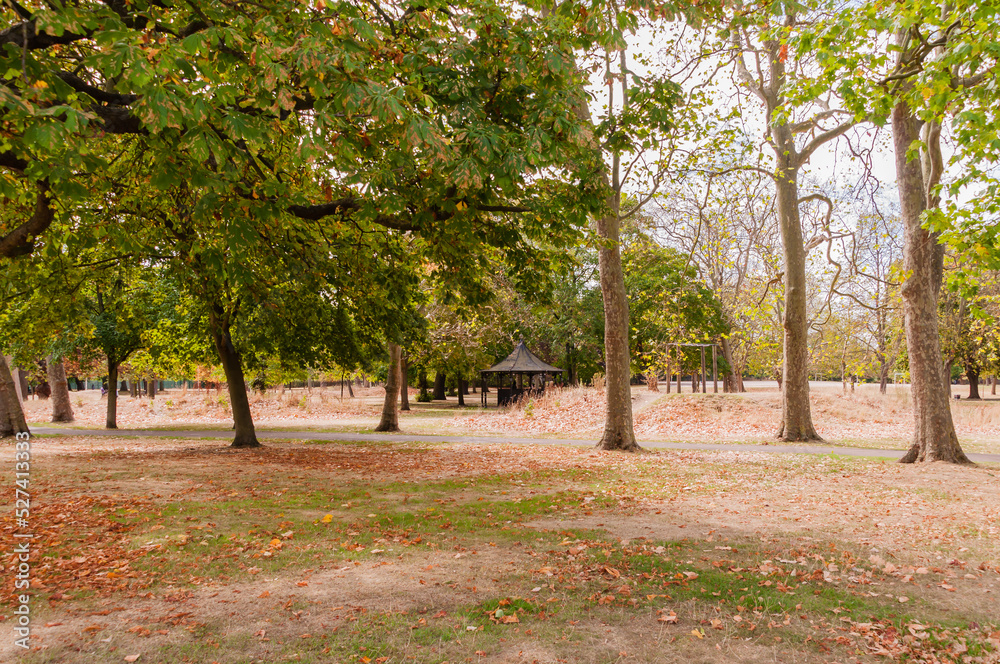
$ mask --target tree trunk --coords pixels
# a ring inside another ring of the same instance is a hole
[[[459,377],[458,379],[458,387],[457,391],[458,399],[458,405],[463,407],[467,404],[465,404],[464,396],[467,392],[467,383],[463,378]]]
[[[49,383],[52,389],[52,422],[71,422],[75,419],[71,404],[68,384],[63,363],[54,357],[49,357],[47,364],[47,374]]]
[[[570,342],[566,342],[565,347],[567,371],[567,384],[576,386],[573,358],[573,346]]]
[[[622,186],[620,173],[621,153],[613,155],[613,165],[610,173],[605,169],[601,176],[604,185],[610,189],[608,200],[608,213],[596,219],[596,231],[602,242],[599,251],[599,274],[605,320],[604,341],[606,416],[604,433],[596,448],[603,450],[637,451],[641,449],[635,441],[633,423],[630,381],[629,325],[629,309],[622,267],[619,236],[621,220],[620,213]],[[581,90],[579,100],[573,106],[578,120],[593,123],[585,92]]]
[[[904,234],[903,258],[905,279],[901,288],[906,338],[910,366],[912,406],[915,420],[913,444],[900,462],[943,461],[955,463],[971,463],[960,447],[953,423],[950,404],[949,376],[944,376],[938,324],[938,296],[943,273],[943,247],[938,244],[937,236],[922,227],[921,217],[926,207],[926,190],[920,162],[907,156],[911,146],[920,139],[920,123],[905,103],[899,103],[892,110],[892,124],[896,171]]]
[[[18,398],[13,379],[6,358],[0,353],[0,437],[29,432],[20,399]]]
[[[22,401],[26,401],[28,397],[28,391],[29,387],[26,373],[18,368],[17,375],[13,378],[17,381],[16,386],[19,390],[20,397]]]
[[[598,235],[604,240],[599,250],[599,272],[605,318],[605,333],[604,337],[606,380],[605,386],[606,402],[606,417],[604,433],[596,448],[603,450],[637,451],[641,449],[634,439],[630,381],[629,327],[629,309],[620,252],[619,233],[620,223],[618,194],[613,194],[611,213],[597,220]]]
[[[108,389],[107,394],[106,429],[117,429],[116,417],[117,405],[118,364],[109,357],[107,362],[108,372]]]
[[[437,371],[436,373],[433,396],[433,400],[446,400],[446,384],[445,386],[446,374],[442,371]]]
[[[8,399],[6,391],[0,391],[0,438],[12,436],[16,433],[13,426],[12,421],[11,412],[8,406]]]
[[[991,386],[991,395],[996,395],[997,377],[996,375],[992,375],[991,378],[990,382]]]
[[[969,395],[967,398],[970,400],[982,400],[979,391],[979,370],[967,369],[966,373],[969,383]]]
[[[428,381],[426,369],[423,367],[419,368],[418,384],[421,396],[426,396],[428,393]]]
[[[782,419],[776,438],[790,442],[816,441],[821,440],[813,425],[809,397],[808,354],[807,288],[805,264],[806,260],[800,219],[797,181],[799,169],[790,162],[790,156],[778,154],[778,176],[775,181],[778,213],[784,256],[784,279],[783,354],[781,387],[782,393]],[[794,139],[787,124],[771,128],[778,146],[794,145]]]
[[[157,382],[155,378],[152,378],[147,381],[147,395],[150,399],[155,398],[157,391]]]
[[[647,375],[647,390],[654,392],[659,392],[658,382],[658,378],[657,373],[655,368],[651,368]]]
[[[259,447],[251,412],[240,354],[233,346],[229,322],[222,317],[222,312],[216,309],[210,312],[209,321],[215,347],[218,354],[227,380],[235,431],[232,447],[239,448]]]
[[[398,421],[397,398],[400,390],[401,358],[400,345],[389,342],[388,346],[389,354],[389,367],[385,390],[385,395],[382,412],[381,419],[374,431],[399,431]]]
[[[410,411],[408,389],[408,363],[406,353],[401,353],[400,364],[400,411]]]
[[[880,368],[879,372],[880,382],[880,394],[886,394],[887,390],[888,372],[889,367],[886,360],[883,356],[880,360]]]
[[[729,372],[724,376],[724,390],[731,393],[742,392],[742,387],[736,373],[736,368],[728,338],[723,337],[721,344],[724,357],[729,368]]]

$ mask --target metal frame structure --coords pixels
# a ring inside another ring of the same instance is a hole
[[[712,361],[713,393],[718,393],[718,377],[717,370],[718,348],[717,344],[679,343],[669,343],[666,348],[675,347],[695,347],[701,349],[701,364],[700,383],[702,387],[701,393],[707,393],[706,357],[705,348],[712,348]],[[671,392],[671,375],[672,377],[670,354],[668,349],[667,358],[667,393]],[[677,374],[677,393],[681,394],[681,386],[682,372],[679,367]],[[693,383],[692,388],[692,392],[698,392]],[[698,374],[692,372],[692,378]]]

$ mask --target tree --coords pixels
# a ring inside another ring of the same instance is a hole
[[[152,325],[154,313],[149,305],[148,294],[140,272],[126,270],[97,281],[93,286],[91,305],[91,321],[93,325],[93,342],[106,357],[107,383],[106,429],[117,429],[117,405],[119,373],[120,366],[134,353],[143,347],[142,334],[144,329]]]
[[[942,350],[949,363],[958,364],[968,379],[970,400],[980,400],[979,383],[982,376],[996,367],[997,361],[996,349],[1000,346],[1000,336],[996,324],[999,316],[996,274],[971,265],[951,264],[952,271],[962,271],[962,276],[944,292],[940,300]]]
[[[65,370],[61,359],[51,355],[47,360],[47,377],[52,390],[52,422],[72,422],[74,418]]]
[[[644,219],[640,218],[628,228],[624,238],[624,264],[626,288],[631,306],[631,346],[637,350],[633,353],[633,366],[637,373],[665,370],[670,352],[668,345],[672,343],[715,343],[728,336],[729,329],[724,317],[722,306],[713,293],[698,277],[697,272],[684,255],[671,248],[659,246],[639,225]]]
[[[0,438],[14,435],[18,433],[28,433],[29,431],[5,355],[0,352]]]
[[[573,113],[578,83],[571,63],[577,37],[572,24],[489,2],[452,3],[446,10],[387,3],[374,6],[342,2],[308,8],[283,0],[263,6],[249,3],[170,7],[93,3],[42,11],[3,8],[4,14],[20,21],[0,34],[1,43],[22,47],[5,51],[4,70],[20,72],[3,102],[10,136],[0,164],[18,177],[3,193],[38,208],[30,242],[13,220],[5,237],[15,248],[2,256],[31,253],[40,238],[70,231],[97,242],[107,237],[118,252],[151,260],[190,261],[177,275],[198,274],[187,290],[201,295],[213,341],[229,380],[239,445],[255,445],[240,367],[244,358],[232,331],[248,302],[263,307],[260,289],[248,296],[274,237],[299,250],[311,244],[342,250],[326,262],[338,270],[359,247],[371,248],[373,261],[381,258],[368,236],[414,237],[439,281],[473,280],[487,250],[501,251],[515,264],[533,261],[540,243],[565,246],[575,240],[600,195],[591,182],[596,152],[581,138],[586,130]],[[158,233],[135,231],[149,220],[158,220]],[[341,240],[341,233],[367,240],[353,246]],[[116,232],[120,220],[131,220],[131,233]],[[65,214],[54,216],[53,200]]]
[[[581,122],[593,122],[595,143],[604,149],[606,163],[598,173],[607,196],[605,209],[594,217],[594,229],[598,238],[598,263],[604,314],[604,350],[606,407],[605,428],[596,448],[604,450],[637,451],[641,449],[635,440],[631,404],[631,373],[629,308],[620,246],[622,222],[639,212],[654,194],[666,171],[673,143],[665,137],[678,133],[678,124],[672,111],[681,104],[683,97],[679,86],[667,76],[650,74],[640,75],[633,69],[637,58],[629,56],[627,34],[636,32],[647,10],[649,16],[666,18],[673,12],[665,8],[639,5],[626,6],[612,3],[584,16],[584,33],[596,35],[593,70],[603,72],[600,83],[605,101],[602,112],[593,117],[581,94],[574,111]],[[627,181],[631,178],[642,183],[632,186],[644,188],[633,205],[624,207]],[[572,6],[567,3],[559,9],[573,11]]]
[[[657,199],[658,208],[653,215],[657,234],[666,238],[668,244],[689,256],[701,279],[710,287],[721,304],[729,331],[720,341],[728,373],[724,380],[726,391],[743,392],[742,376],[753,365],[757,373],[764,366],[780,366],[781,330],[781,289],[779,285],[782,259],[770,176],[751,170],[737,170],[717,176],[710,169],[717,160],[717,152],[708,167],[689,172],[686,178],[663,192]]]
[[[767,130],[766,141],[774,154],[774,168],[769,173],[774,179],[776,206],[784,256],[784,272],[782,418],[777,437],[786,441],[820,440],[812,422],[809,398],[807,290],[806,272],[807,238],[803,237],[800,207],[816,197],[799,195],[799,181],[802,168],[821,147],[847,133],[856,123],[851,113],[830,106],[831,99],[813,96],[810,104],[798,105],[785,94],[790,75],[799,75],[810,52],[790,50],[788,41],[803,21],[799,10],[785,5],[767,7],[761,12],[738,16],[724,33],[730,40],[739,81],[763,103]],[[776,18],[781,22],[771,25]]]
[[[863,321],[863,342],[873,352],[877,365],[877,377],[882,395],[886,393],[889,372],[902,340],[899,323],[900,273],[902,252],[899,220],[895,215],[887,216],[874,209],[858,215],[857,227],[851,237],[850,247],[842,245],[842,254],[848,257],[847,275],[849,284],[842,288],[834,287],[834,292],[848,298],[865,310]]]
[[[401,376],[401,350],[399,345],[391,342],[388,344],[389,358],[388,375],[385,385],[385,396],[381,419],[374,431],[385,432],[399,431],[397,404],[397,399],[402,381]]]
[[[453,4],[448,11],[386,3],[376,6],[341,1],[304,10],[291,0],[279,0],[263,6],[249,3],[162,7],[153,3],[85,2],[78,5],[36,10],[14,3],[1,9],[10,27],[0,32],[2,65],[12,81],[3,102],[8,140],[0,154],[0,166],[18,178],[4,181],[4,195],[22,205],[26,221],[10,220],[0,231],[0,257],[28,254],[55,221],[54,201],[65,211],[89,195],[80,176],[101,175],[122,155],[116,136],[153,138],[148,145],[163,156],[185,149],[236,178],[242,168],[268,169],[255,155],[272,132],[293,133],[303,140],[283,156],[297,167],[317,168],[318,175],[338,173],[337,196],[321,204],[303,205],[301,179],[271,180],[267,195],[306,219],[325,214],[357,214],[393,226],[445,221],[463,206],[476,211],[515,212],[530,206],[530,195],[511,207],[492,199],[494,191],[525,193],[523,173],[565,163],[577,140],[563,93],[572,76],[565,66],[571,34],[555,24],[490,3]],[[416,219],[402,220],[395,216],[406,208],[407,198],[391,200],[377,193],[408,185],[431,165],[436,176],[420,183],[430,199],[421,198]],[[506,126],[478,122],[489,115],[504,114],[514,121]],[[345,185],[367,181],[370,194],[362,196]],[[150,184],[159,187],[170,172],[161,172]],[[454,86],[455,74],[464,76],[464,86]],[[449,116],[453,133],[440,121]]]
[[[969,463],[956,436],[950,410],[949,372],[942,361],[938,315],[938,303],[943,276],[944,247],[939,242],[946,237],[969,255],[990,256],[978,242],[988,236],[977,232],[988,222],[979,214],[992,208],[991,196],[978,197],[970,204],[957,198],[965,186],[990,184],[981,164],[995,156],[995,87],[998,74],[996,50],[997,7],[975,3],[943,5],[922,1],[900,5],[845,7],[803,45],[824,53],[824,72],[818,84],[842,89],[857,117],[867,117],[878,124],[891,123],[904,238],[902,298],[915,420],[914,443],[901,462],[938,461]],[[946,187],[942,185],[947,166],[940,143],[947,122],[956,141],[952,164],[961,166],[961,173]],[[841,39],[858,46],[846,52],[829,37],[831,27]],[[946,206],[941,207],[941,194],[952,197]]]

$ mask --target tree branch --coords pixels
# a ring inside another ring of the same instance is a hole
[[[38,183],[38,193],[36,199],[35,209],[32,217],[6,235],[0,238],[0,258],[12,258],[29,254],[35,249],[35,238],[46,231],[54,220],[54,213],[49,196],[49,186],[46,180]]]
[[[805,163],[811,155],[822,145],[844,134],[856,125],[853,120],[821,133],[808,142],[800,153],[799,158],[800,164]]]

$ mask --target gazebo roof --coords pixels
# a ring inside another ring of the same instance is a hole
[[[552,366],[542,361],[529,350],[522,339],[508,357],[483,372],[504,373],[560,373],[565,371]]]

